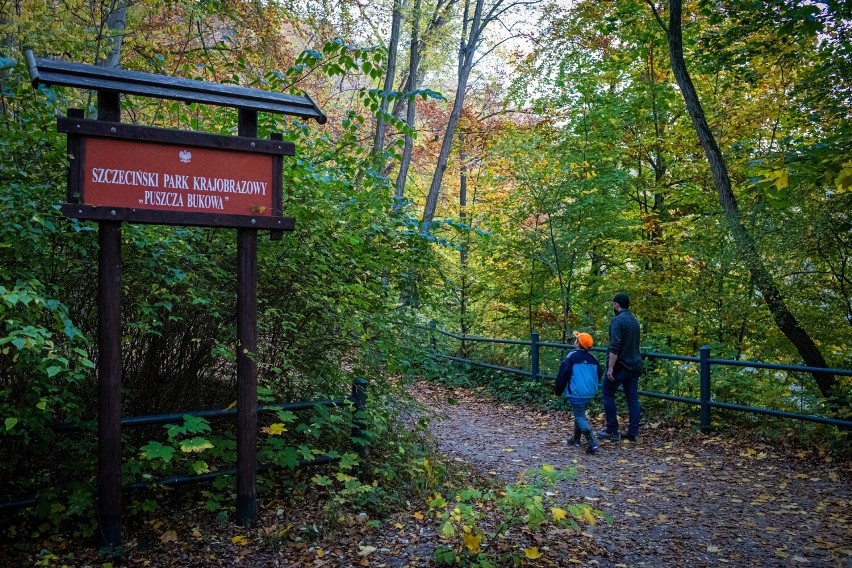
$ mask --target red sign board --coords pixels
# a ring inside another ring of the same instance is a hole
[[[182,212],[211,213],[231,215],[268,216],[273,215],[273,156],[268,154],[241,152],[204,147],[107,138],[84,137],[82,150],[81,195],[83,205]]]

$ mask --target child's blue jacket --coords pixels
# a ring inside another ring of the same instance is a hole
[[[564,394],[572,404],[581,404],[590,401],[597,392],[602,369],[596,358],[588,351],[584,349],[573,349],[563,361],[558,372],[555,384],[555,394],[560,395]]]

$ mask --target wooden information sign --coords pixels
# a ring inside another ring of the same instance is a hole
[[[213,135],[204,133],[144,127],[78,118],[59,118],[58,131],[68,133],[70,162],[67,204],[62,209],[67,216],[85,219],[128,221],[132,222],[284,230],[293,230],[293,221],[281,215],[282,189],[282,156],[294,155],[294,145],[283,141]]]
[[[257,518],[257,362],[257,231],[270,230],[271,239],[280,240],[284,231],[294,230],[294,219],[282,216],[283,156],[294,156],[294,144],[283,142],[279,133],[270,140],[256,139],[258,112],[290,115],[325,123],[326,117],[308,95],[300,96],[186,79],[37,58],[28,50],[25,55],[33,86],[52,85],[97,90],[98,120],[86,120],[81,110],[69,110],[69,117],[58,119],[58,131],[68,133],[68,202],[60,207],[65,216],[98,222],[98,320],[98,513],[100,542],[109,547],[120,547],[121,533],[121,316],[121,226],[122,222],[237,228],[237,418],[236,519],[242,525],[253,526]],[[231,136],[121,124],[120,94],[127,94],[237,108],[238,136]]]

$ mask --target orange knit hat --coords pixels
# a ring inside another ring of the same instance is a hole
[[[585,349],[588,349],[592,347],[594,343],[594,341],[591,335],[587,333],[577,331],[573,331],[574,336],[577,340],[580,346]]]

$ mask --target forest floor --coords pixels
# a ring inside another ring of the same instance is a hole
[[[455,389],[451,392],[431,384],[420,384],[416,391],[419,400],[437,413],[430,426],[439,451],[481,472],[511,483],[525,470],[547,464],[576,467],[576,479],[559,483],[561,496],[571,502],[586,502],[609,513],[614,519],[612,526],[602,523],[586,530],[603,552],[584,561],[596,566],[795,566],[804,565],[852,567],[852,473],[848,465],[801,451],[796,455],[781,455],[768,446],[664,428],[654,424],[644,427],[636,443],[601,441],[599,453],[591,455],[566,443],[572,416],[567,412],[535,412],[524,406],[490,401],[471,391]],[[602,427],[601,416],[591,421]]]
[[[757,443],[704,435],[648,423],[636,443],[601,441],[599,453],[591,456],[565,442],[571,418],[568,412],[531,410],[529,406],[490,401],[481,393],[418,382],[411,391],[427,409],[436,450],[473,484],[502,488],[517,481],[522,472],[549,464],[561,469],[574,468],[577,476],[551,487],[549,506],[588,505],[612,516],[612,524],[600,521],[577,532],[548,525],[534,531],[521,530],[494,544],[518,551],[534,547],[536,559],[520,556],[522,566],[666,567],[741,566],[783,567],[804,565],[852,568],[852,473],[848,463],[839,463],[813,452],[788,453]],[[23,534],[5,534],[0,540],[0,566],[28,565],[98,567],[130,566],[177,567],[239,566],[252,567],[433,567],[435,548],[443,543],[437,521],[425,502],[407,504],[387,518],[372,520],[363,515],[347,514],[332,525],[323,526],[317,513],[322,500],[309,494],[271,497],[262,486],[258,526],[250,530],[235,526],[226,513],[210,513],[184,494],[155,513],[126,513],[122,527],[124,550],[120,557],[105,557],[86,542],[56,535],[22,545]],[[484,514],[499,517],[499,507],[492,507]],[[593,424],[601,425],[600,417],[593,417]]]

